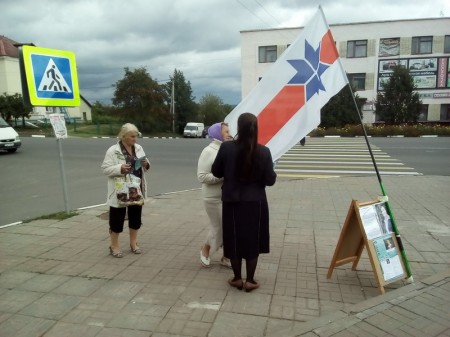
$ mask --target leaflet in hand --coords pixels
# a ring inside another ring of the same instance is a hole
[[[144,156],[143,157],[137,158],[135,162],[134,168],[136,171],[140,169],[142,166],[142,165],[141,161],[146,159],[148,157]]]

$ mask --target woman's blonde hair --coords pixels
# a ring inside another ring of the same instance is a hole
[[[134,124],[130,123],[125,123],[127,124],[122,125],[121,129],[118,135],[119,140],[120,139],[123,139],[128,133],[135,132],[138,137],[140,134],[139,130],[138,129]]]

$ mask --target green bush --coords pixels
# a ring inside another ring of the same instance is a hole
[[[417,137],[425,135],[450,136],[450,126],[436,125],[429,125],[418,123],[416,124],[409,124],[389,125],[381,124],[365,125],[365,129],[368,136],[378,137],[395,136],[402,135],[406,137]],[[314,137],[333,136],[352,137],[364,135],[361,125],[347,125],[341,128],[332,127],[328,128],[317,128],[310,132],[309,136]]]

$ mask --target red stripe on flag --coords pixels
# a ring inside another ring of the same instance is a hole
[[[326,34],[323,37],[321,43],[320,57],[320,61],[327,64],[332,64],[339,56],[338,52],[336,48],[336,45],[330,30],[328,30]]]
[[[258,142],[261,144],[266,145],[278,132],[298,111],[305,103],[305,91],[303,85],[288,85],[283,88],[261,112],[258,116]]]

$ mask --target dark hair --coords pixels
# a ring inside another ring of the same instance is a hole
[[[236,167],[238,176],[240,180],[247,181],[257,178],[254,175],[257,163],[258,139],[258,125],[256,116],[250,113],[244,113],[239,116],[237,124],[238,128],[237,133],[237,145],[238,149],[237,154],[237,159],[238,166]]]

